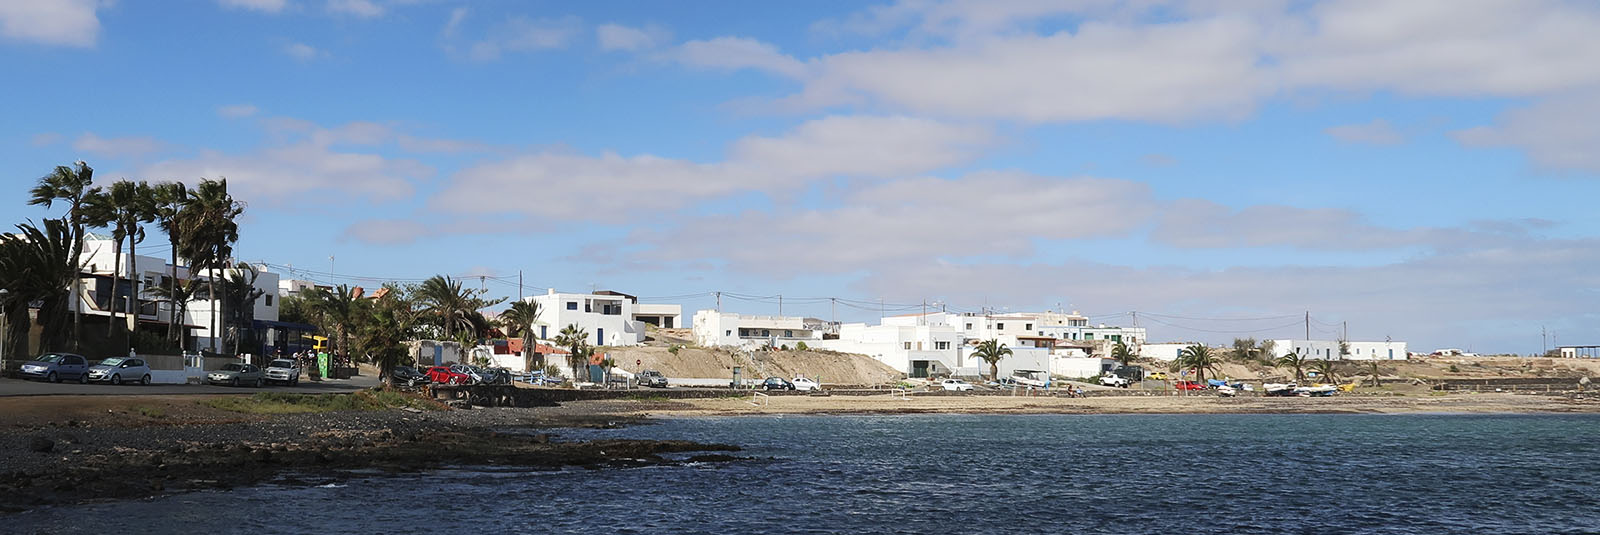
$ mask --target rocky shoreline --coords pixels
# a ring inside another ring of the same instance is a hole
[[[551,471],[568,467],[597,469],[736,460],[739,446],[678,441],[636,440],[564,441],[559,428],[623,426],[639,422],[639,417],[543,409],[484,409],[415,413],[400,410],[284,415],[221,423],[125,426],[71,420],[50,425],[10,429],[0,441],[0,448],[12,453],[0,458],[0,514],[16,513],[36,507],[144,497],[206,489],[223,489],[260,483],[281,477],[324,480],[354,477],[354,472],[405,473],[454,466],[487,466]]]

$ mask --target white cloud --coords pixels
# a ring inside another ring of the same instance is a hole
[[[846,195],[838,208],[745,213],[694,219],[679,227],[638,230],[632,240],[645,248],[640,259],[655,262],[724,261],[737,271],[789,277],[804,273],[844,273],[877,269],[900,262],[924,262],[941,258],[977,258],[998,255],[1020,257],[1034,252],[1035,240],[1122,236],[1143,223],[1156,207],[1147,185],[1131,181],[1096,178],[1057,178],[1010,172],[981,172],[957,179],[917,178],[883,183]],[[805,254],[792,254],[801,243]],[[863,241],[863,232],[870,232],[872,237]]]
[[[601,50],[614,51],[636,51],[654,48],[671,38],[670,32],[656,26],[649,26],[642,28],[637,28],[611,23],[599,25],[596,29],[597,41]]]
[[[683,44],[676,58],[690,66],[759,69],[801,82],[803,90],[777,101],[778,107],[808,109],[855,106],[937,115],[1052,122],[1116,119],[1167,122],[1201,119],[1233,119],[1249,115],[1262,100],[1284,94],[1330,91],[1392,91],[1408,95],[1515,97],[1552,95],[1600,85],[1600,39],[1600,4],[1556,1],[1486,0],[1464,10],[1456,1],[1420,0],[1404,2],[1336,0],[1304,6],[1286,2],[939,2],[908,2],[872,8],[833,27],[879,31],[910,26],[908,34],[891,46],[798,59],[768,44],[734,36]]]
[[[452,10],[448,19],[444,27],[441,32],[441,36],[447,39],[454,38],[458,33],[462,24],[463,24],[470,12],[468,8],[464,7],[457,7]]]
[[[734,143],[730,155],[733,161],[792,175],[819,177],[838,175],[881,177],[905,176],[949,167],[973,160],[977,155],[997,142],[994,133],[984,126],[950,124],[926,119],[903,117],[831,116],[806,122],[780,137],[746,137]]]
[[[526,52],[564,48],[584,32],[580,21],[577,17],[548,18],[532,18],[517,16],[509,19],[491,28],[482,39],[472,43],[468,51],[468,57],[475,61],[493,61],[508,52]]]
[[[143,168],[139,175],[186,179],[227,177],[239,191],[240,198],[276,203],[312,202],[318,204],[342,202],[352,198],[368,198],[378,200],[396,200],[410,197],[414,190],[413,183],[432,175],[433,168],[411,159],[391,159],[377,154],[339,151],[311,142],[300,142],[284,146],[271,147],[244,154],[230,154],[208,150],[193,158],[163,161]]]
[[[448,187],[433,199],[436,206],[460,212],[517,213],[557,220],[578,219],[619,223],[628,218],[639,218],[742,192],[788,192],[808,182],[835,176],[881,178],[924,172],[970,161],[995,140],[987,128],[896,117],[830,117],[806,123],[779,137],[747,137],[732,144],[728,161],[701,163],[648,155],[626,156],[610,153],[598,156],[546,151],[473,166],[454,174]],[[594,199],[629,207],[624,213],[592,210]]]
[[[1431,245],[1449,245],[1449,231],[1438,229],[1393,229],[1370,224],[1358,213],[1341,209],[1303,208],[1280,205],[1255,205],[1236,210],[1208,200],[1182,199],[1162,208],[1159,223],[1150,235],[1153,241],[1184,248],[1286,247],[1310,250],[1369,250]]]
[[[283,49],[285,53],[294,58],[301,61],[310,61],[326,55],[327,53],[307,44],[297,42],[286,45]]]
[[[84,133],[73,142],[73,149],[95,155],[115,158],[126,157],[136,157],[159,152],[167,148],[166,144],[152,137],[137,136],[133,137],[104,138],[92,133]]]
[[[41,147],[53,145],[59,143],[64,139],[61,134],[53,132],[47,132],[34,135],[30,140],[30,146],[37,147]]]
[[[801,78],[807,74],[805,65],[793,57],[781,53],[775,46],[752,39],[739,37],[720,37],[709,40],[690,41],[680,46],[674,55],[675,59],[689,66],[713,69],[757,69],[792,78]]]
[[[331,13],[352,15],[367,18],[377,17],[383,15],[385,11],[384,8],[375,3],[370,0],[327,0],[326,9]]]
[[[57,0],[45,1],[23,0],[0,1],[0,36],[13,40],[51,45],[82,47],[88,48],[96,45],[100,27],[97,11],[103,4],[98,0]]]
[[[375,219],[357,222],[346,228],[342,233],[341,238],[382,245],[400,245],[412,243],[421,238],[433,235],[435,230],[413,219]]]
[[[286,8],[288,4],[287,0],[218,0],[218,4],[224,7],[250,10],[268,13],[280,13]]]
[[[1455,137],[1466,145],[1484,147],[1505,146],[1523,149],[1534,163],[1547,168],[1600,173],[1600,104],[1600,94],[1565,96],[1543,100],[1529,107],[1511,110],[1501,115],[1494,126],[1482,126],[1455,132]]]
[[[1350,143],[1380,145],[1394,145],[1402,143],[1406,140],[1403,135],[1392,127],[1386,120],[1379,118],[1367,123],[1343,125],[1336,126],[1325,129],[1324,133],[1341,141]]]
[[[218,115],[225,118],[243,118],[253,116],[259,111],[256,106],[248,104],[240,104],[238,105],[232,105],[222,106],[217,109]]]

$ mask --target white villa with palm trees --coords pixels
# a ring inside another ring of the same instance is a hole
[[[538,303],[540,313],[538,321],[533,324],[534,336],[541,340],[552,340],[567,326],[575,325],[587,334],[585,343],[591,346],[627,346],[636,345],[644,341],[646,330],[645,323],[635,319],[635,299],[630,296],[614,292],[599,292],[587,294],[571,293],[560,293],[550,288],[545,295],[528,297],[523,300]]]

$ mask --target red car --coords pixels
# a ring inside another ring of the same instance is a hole
[[[430,381],[437,384],[447,384],[451,385],[466,384],[471,382],[471,378],[464,374],[457,372],[446,366],[435,366],[427,369],[425,374]]]
[[[1175,383],[1175,388],[1179,390],[1206,390],[1206,386],[1194,381],[1179,381]]]

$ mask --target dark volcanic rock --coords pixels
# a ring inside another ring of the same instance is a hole
[[[55,443],[51,440],[42,436],[36,436],[31,439],[29,446],[30,451],[42,453],[49,453],[54,449]]]

